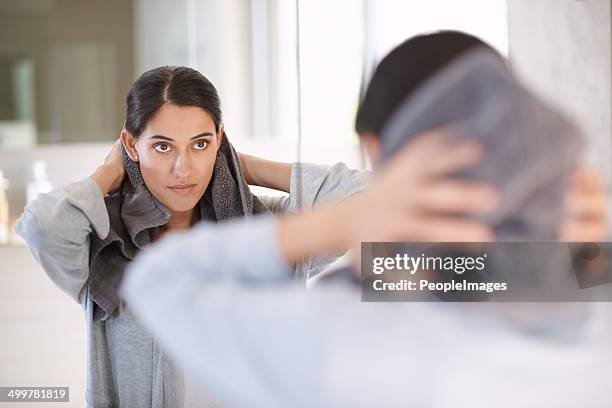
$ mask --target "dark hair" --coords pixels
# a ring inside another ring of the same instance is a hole
[[[484,46],[493,51],[493,48],[478,38],[461,32],[453,31],[441,31],[434,33],[417,36],[407,40],[390,52],[378,65],[358,109],[355,126],[357,133],[371,132],[379,135],[386,121],[407,96],[413,92],[437,71],[444,67],[461,54],[477,46]],[[495,51],[504,62],[505,58]]]
[[[215,124],[216,133],[219,131],[222,117],[218,92],[211,82],[195,69],[186,67],[165,66],[153,69],[142,74],[134,83],[127,96],[127,111],[125,127],[134,137],[140,136],[148,122],[163,105],[168,103],[180,106],[193,106],[202,108],[210,114]]]

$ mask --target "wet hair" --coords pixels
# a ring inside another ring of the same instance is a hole
[[[135,81],[127,96],[127,109],[125,129],[137,138],[142,134],[147,124],[159,109],[166,103],[182,106],[189,106],[200,107],[209,113],[214,121],[216,132],[218,132],[222,121],[222,115],[219,96],[217,90],[209,80],[196,70],[188,67],[162,66],[145,72]]]
[[[494,51],[506,65],[506,59],[486,43],[471,35],[455,31],[441,31],[410,38],[391,51],[378,65],[366,90],[365,95],[359,106],[356,118],[355,129],[358,134],[369,132],[379,136],[385,123],[404,100],[428,79],[440,69],[446,66],[461,54],[478,46],[482,46]]]

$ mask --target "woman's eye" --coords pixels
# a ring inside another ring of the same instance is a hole
[[[208,146],[208,142],[207,141],[201,140],[202,141],[197,141],[194,145],[194,149],[198,150],[202,150],[206,148]]]
[[[154,148],[157,152],[163,153],[167,152],[171,150],[169,146],[168,145],[164,143],[162,143],[155,145]]]

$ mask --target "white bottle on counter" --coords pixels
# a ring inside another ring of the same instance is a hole
[[[33,162],[32,169],[32,177],[28,183],[26,196],[27,198],[27,203],[29,203],[33,200],[40,194],[48,193],[52,189],[52,185],[48,179],[47,175],[47,171],[46,162],[38,160]]]
[[[9,205],[7,197],[6,192],[9,186],[9,183],[7,179],[5,179],[2,170],[0,170],[0,245],[8,244],[9,238]]]

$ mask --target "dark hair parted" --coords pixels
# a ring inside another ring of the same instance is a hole
[[[494,51],[505,64],[505,58],[492,49],[490,45],[471,35],[456,31],[442,31],[434,33],[416,36],[405,41],[390,52],[378,65],[366,90],[365,95],[358,109],[355,126],[358,134],[369,132],[379,135],[385,123],[408,95],[412,94],[416,89],[439,70],[445,67],[460,55],[478,46],[482,46]]]
[[[216,132],[219,132],[222,116],[220,100],[217,90],[209,80],[196,70],[188,67],[162,66],[145,72],[135,81],[127,96],[127,112],[125,126],[126,130],[136,137],[140,136],[149,121],[162,106],[167,103],[179,106],[189,106],[200,107],[210,114],[215,124]]]

